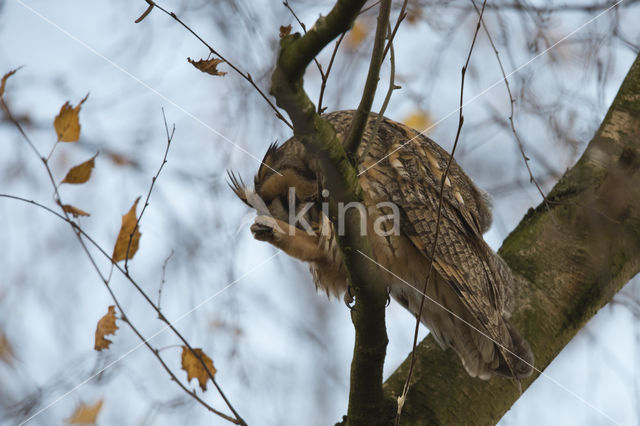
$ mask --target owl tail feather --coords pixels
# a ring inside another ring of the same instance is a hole
[[[509,322],[504,320],[511,338],[512,346],[507,350],[499,347],[495,354],[499,356],[497,367],[492,370],[496,373],[503,376],[512,377],[518,379],[523,379],[531,375],[533,371],[533,364],[534,360],[532,352],[528,343],[520,334]]]
[[[490,340],[487,334],[479,333],[477,329],[465,328],[458,328],[458,333],[453,334],[447,345],[456,351],[465,369],[470,376],[486,380],[495,374],[520,380],[529,376],[533,370],[533,355],[527,342],[511,324],[505,319],[503,323],[504,327],[504,337],[498,340]],[[494,342],[500,341],[500,345]]]

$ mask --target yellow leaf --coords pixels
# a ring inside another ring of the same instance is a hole
[[[188,347],[183,346],[182,357],[182,369],[187,372],[187,378],[189,382],[196,377],[202,390],[206,392],[206,383],[209,378],[210,377],[200,361]],[[216,374],[216,370],[211,359],[199,348],[192,349],[201,357],[212,376]]]
[[[84,424],[95,425],[96,423],[97,417],[102,407],[103,403],[103,399],[101,399],[91,406],[81,402],[76,408],[74,412],[71,417],[67,421],[68,424]]]
[[[216,76],[223,76],[227,74],[227,72],[219,71],[217,69],[217,65],[223,62],[222,60],[218,59],[212,59],[206,60],[200,59],[202,60],[195,61],[190,58],[187,58],[188,62],[192,64],[195,67],[202,72],[210,74]]]
[[[109,345],[113,342],[110,340],[105,338],[106,335],[116,334],[115,333],[118,328],[116,324],[115,310],[115,306],[111,305],[108,309],[108,313],[106,314],[98,321],[95,334],[95,341],[94,350],[100,351],[104,349],[108,349]]]
[[[8,72],[2,77],[0,85],[0,97],[2,97],[4,93],[6,82],[8,78],[17,72],[19,68],[17,69],[15,69]]]
[[[140,197],[138,197],[128,213],[122,216],[122,224],[117,238],[112,257],[114,263],[126,259],[132,259],[138,248],[139,242],[141,235],[139,228],[137,225],[136,208]]]
[[[67,173],[65,177],[61,183],[77,184],[81,184],[87,182],[91,175],[92,170],[95,165],[95,159],[98,153],[88,160],[78,165],[71,168]]]
[[[290,34],[292,27],[293,26],[289,25],[287,26],[280,26],[280,38],[283,38]]]
[[[353,49],[357,48],[366,38],[369,31],[368,25],[361,19],[357,19],[350,31],[348,32],[347,37],[345,41],[348,48]]]
[[[68,204],[65,204],[61,206],[64,212],[71,214],[74,218],[78,218],[80,216],[90,216],[90,214],[80,209]]]
[[[62,106],[59,114],[54,118],[54,128],[57,134],[58,141],[65,142],[75,142],[79,139],[80,133],[79,112],[82,105],[88,97],[88,93],[76,107],[72,107],[68,101]]]
[[[13,349],[8,339],[2,330],[0,330],[0,361],[1,361],[9,365],[13,365],[13,360],[15,356]]]
[[[422,110],[416,110],[410,114],[403,120],[404,124],[410,127],[419,131],[419,132],[423,132],[427,129],[432,125],[432,120],[429,114]]]

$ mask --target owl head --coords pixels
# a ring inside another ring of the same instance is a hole
[[[294,208],[296,213],[307,203],[315,203],[320,199],[319,195],[321,191],[317,177],[317,170],[313,161],[309,161],[304,147],[296,138],[291,138],[281,145],[274,142],[269,147],[254,178],[254,189],[248,188],[241,178],[231,171],[228,171],[229,185],[234,192],[245,204],[257,210],[259,215],[268,215],[289,223],[290,211]],[[317,221],[317,209],[308,209],[308,218],[312,223]]]

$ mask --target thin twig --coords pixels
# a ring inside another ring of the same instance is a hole
[[[283,121],[289,128],[293,129],[292,124],[288,121],[260,88],[253,79],[250,73],[241,71],[239,68],[219,53],[198,34],[185,23],[173,12],[171,12],[159,5],[154,0],[145,0],[149,5],[153,5],[176,21],[194,36],[204,45],[209,49],[210,53],[214,54],[235,71],[239,75],[251,84],[254,88],[268,104],[272,108],[276,115],[276,117]]]
[[[471,0],[472,3],[479,17],[482,26],[493,50],[501,71],[510,102],[510,112],[509,119],[511,130],[516,140],[522,157],[529,175],[530,182],[534,184],[542,197],[546,207],[550,210],[549,202],[544,192],[533,174],[529,164],[529,158],[525,153],[523,144],[516,130],[514,120],[515,106],[515,100],[512,94],[510,86],[499,52],[483,19],[481,11],[477,7],[475,0]]]
[[[383,55],[383,59],[385,58],[387,53],[391,46],[397,32],[401,24],[406,17],[407,16],[406,9],[409,0],[404,0],[401,9],[390,37],[385,47]]]
[[[458,126],[454,143],[446,168],[442,176],[440,186],[440,197],[439,199],[434,240],[431,251],[429,267],[422,294],[420,306],[417,314],[409,370],[403,389],[402,395],[398,399],[398,407],[395,419],[395,426],[399,426],[403,406],[409,390],[411,378],[415,364],[418,333],[425,301],[425,297],[433,271],[433,261],[435,256],[441,220],[445,181],[446,181],[454,156],[459,140],[459,138],[464,121],[464,117],[462,113],[464,87],[466,71],[469,64],[481,24],[482,15],[483,15],[487,0],[484,0],[473,38],[467,57],[465,64],[462,69],[461,76],[461,85],[459,105],[459,119]]]
[[[359,13],[358,16],[363,14],[370,10],[376,6],[381,3],[382,0],[377,0],[369,6],[366,6],[368,7],[362,9]]]
[[[62,209],[62,215],[32,200],[28,200],[18,197],[1,194],[8,198],[20,199],[42,207],[69,223],[83,249],[105,285],[121,312],[122,310],[109,284],[111,276],[111,272],[108,278],[104,277],[81,237],[81,235],[86,237],[111,263],[111,270],[115,266],[127,279],[136,289],[156,312],[161,320],[166,323],[172,331],[184,344],[200,362],[228,407],[235,416],[234,423],[242,425],[247,425],[235,410],[226,396],[215,380],[214,376],[207,366],[204,360],[192,347],[187,341],[167,319],[135,280],[131,276],[128,271],[113,261],[112,257],[105,252],[94,240],[90,238],[62,207],[63,204],[54,178],[47,159],[42,156],[23,129],[19,122],[14,119],[11,119],[13,123],[32,149],[36,155],[42,162],[48,175],[50,181],[54,189],[54,197],[55,201]],[[8,117],[12,118],[9,108],[0,96],[3,107],[7,113]],[[148,342],[144,341],[148,348],[153,351],[154,349]],[[166,364],[160,359],[161,364],[166,368]],[[182,384],[178,382],[180,386],[186,390]],[[187,390],[191,396],[194,393]],[[224,418],[231,418],[224,414]],[[138,332],[139,337],[143,338]],[[134,327],[131,328],[136,332]]]
[[[162,113],[167,140],[166,146],[163,159],[156,173],[152,178],[151,184],[147,193],[146,199],[139,216],[138,217],[135,225],[129,237],[125,258],[124,268],[128,273],[128,264],[130,248],[135,234],[139,229],[139,225],[145,211],[149,204],[150,197],[156,182],[164,166],[167,162],[167,158],[169,150],[175,131],[175,122],[170,133],[169,130],[165,114],[164,108],[162,108]]]
[[[322,114],[327,107],[322,108],[323,97],[325,92],[327,81],[335,59],[338,49],[346,34],[344,31],[337,40],[328,65],[327,70],[322,79],[320,93],[319,97],[317,110],[319,114]]]
[[[235,419],[219,411],[212,407],[190,390],[182,383],[168,366],[159,354],[158,350],[152,347],[148,341],[128,319],[117,297],[109,284],[109,279],[104,277],[98,266],[81,236],[87,238],[95,247],[99,248],[98,244],[93,240],[71,219],[38,202],[17,196],[6,194],[0,194],[0,197],[18,200],[41,208],[66,222],[71,226],[93,267],[106,287],[112,299],[116,305],[121,315],[121,319],[127,324],[138,337],[149,349],[158,360],[167,372],[172,380],[176,382],[179,386],[182,389],[208,410],[221,417],[235,424],[243,424],[237,419]],[[28,421],[40,413],[38,413],[26,420]],[[104,251],[103,254],[109,257]]]
[[[162,291],[165,284],[166,269],[169,261],[174,254],[174,250],[172,249],[170,253],[166,259],[164,261],[162,266],[161,281],[158,292],[158,298],[157,305],[160,310],[161,308],[161,301]]]

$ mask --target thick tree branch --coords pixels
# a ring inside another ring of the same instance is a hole
[[[500,252],[516,276],[516,308],[511,321],[527,338],[535,355],[536,373],[521,384],[526,389],[595,313],[608,302],[624,284],[640,271],[640,55],[634,63],[599,129],[576,165],[565,174],[548,196],[549,208],[542,205],[530,211],[505,241]],[[420,345],[412,389],[403,410],[403,424],[495,424],[520,396],[515,388],[507,379],[497,378],[486,381],[470,378],[451,351],[443,352],[429,336]],[[408,364],[406,360],[384,385],[387,397],[394,398],[400,395]],[[598,414],[594,408],[594,416],[607,420],[606,414],[615,417],[615,413]],[[554,380],[545,376],[541,380]]]
[[[309,155],[317,160],[322,174],[323,186],[330,191],[330,218],[336,226],[338,203],[362,200],[362,191],[359,185],[356,170],[349,161],[332,125],[318,115],[314,106],[303,89],[303,74],[310,61],[332,40],[340,34],[348,30],[363,5],[365,0],[348,1],[339,0],[327,16],[319,18],[311,29],[303,36],[296,34],[283,38],[276,68],[273,73],[271,92],[276,98],[278,106],[286,110],[292,120],[295,135],[305,146]],[[375,265],[359,255],[358,251],[371,255],[367,238],[361,235],[359,209],[347,209],[345,216],[345,235],[338,235],[338,240],[348,272],[350,284],[356,297],[356,303],[351,312],[356,334],[351,373],[351,385],[347,423],[351,425],[371,425],[382,424],[382,414],[385,408],[382,387],[382,371],[386,350],[387,338],[385,324],[386,289],[379,279]]]

